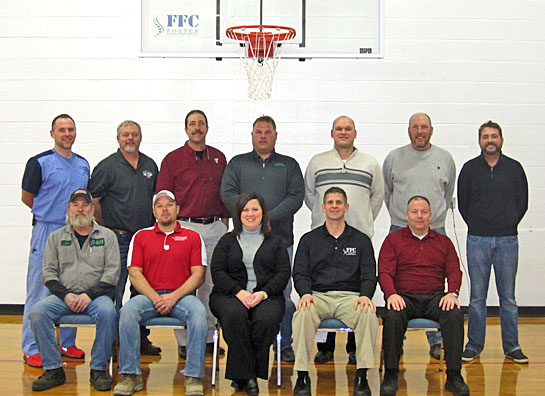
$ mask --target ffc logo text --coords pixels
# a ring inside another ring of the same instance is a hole
[[[357,254],[356,248],[354,247],[347,247],[343,249],[343,255],[350,256],[356,256]]]

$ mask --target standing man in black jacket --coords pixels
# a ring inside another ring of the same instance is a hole
[[[331,187],[324,193],[322,209],[326,215],[325,224],[303,235],[299,243],[295,259],[293,274],[295,287],[300,297],[296,312],[293,317],[295,360],[294,370],[298,371],[298,378],[293,392],[294,396],[311,396],[310,379],[308,373],[309,362],[316,332],[321,321],[330,318],[337,318],[354,330],[356,341],[356,354],[357,368],[354,385],[353,396],[370,396],[371,392],[367,382],[367,369],[375,367],[373,353],[378,325],[376,314],[376,308],[371,300],[377,284],[375,258],[372,244],[368,236],[347,224],[344,217],[349,208],[345,191],[338,187]]]
[[[287,249],[291,262],[294,241],[293,232],[294,215],[302,205],[304,197],[304,183],[300,166],[294,158],[275,152],[275,145],[277,138],[276,123],[272,117],[264,115],[256,119],[253,124],[252,139],[253,151],[233,157],[228,164],[222,177],[221,190],[221,195],[223,202],[233,215],[235,214],[235,204],[240,194],[247,192],[254,192],[262,196],[269,211],[270,226],[272,233],[279,236],[283,247]],[[291,336],[292,332],[291,323],[295,307],[290,297],[291,291],[291,281],[284,291],[285,305],[285,310],[281,325],[282,338],[281,345],[281,361],[292,362],[296,359],[291,345],[292,341]]]
[[[458,181],[458,190],[459,210],[468,226],[467,247],[467,256],[471,285],[468,333],[469,340],[462,355],[462,361],[471,361],[479,356],[484,347],[486,327],[486,302],[491,268],[493,265],[500,305],[501,328],[503,349],[506,357],[518,363],[528,363],[528,359],[523,353],[518,341],[518,309],[515,297],[515,284],[518,261],[518,245],[517,228],[528,208],[528,187],[526,175],[520,163],[504,155],[501,150],[504,141],[501,128],[496,122],[488,121],[479,127],[479,144],[481,148],[481,155],[467,162],[462,168]]]

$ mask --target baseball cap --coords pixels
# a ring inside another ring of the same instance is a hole
[[[87,190],[83,189],[77,189],[71,194],[69,198],[69,202],[74,202],[76,198],[80,197],[84,198],[87,202],[88,203],[92,203],[92,197],[90,193]]]
[[[153,196],[152,204],[152,208],[154,207],[157,200],[158,199],[161,197],[167,197],[172,201],[176,202],[176,200],[175,196],[171,191],[167,190],[161,190]]]

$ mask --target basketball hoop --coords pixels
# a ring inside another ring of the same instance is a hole
[[[247,25],[243,26],[230,27],[226,31],[226,37],[240,42],[241,51],[241,57],[248,76],[248,96],[255,100],[269,99],[272,91],[272,85],[275,71],[283,51],[282,42],[293,39],[296,34],[295,29],[289,27],[270,25]]]

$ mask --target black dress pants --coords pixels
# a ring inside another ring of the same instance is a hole
[[[441,292],[433,294],[419,294],[397,293],[406,301],[406,308],[398,312],[392,309],[386,309],[383,318],[383,339],[384,361],[385,369],[398,369],[400,356],[403,346],[403,338],[407,329],[408,321],[413,318],[426,318],[436,321],[440,323],[444,346],[447,369],[461,370],[461,357],[463,346],[464,332],[462,311],[456,307],[449,311],[443,311],[439,306],[439,301],[446,294]]]
[[[269,351],[278,331],[284,313],[285,305],[283,296],[275,296],[263,301],[255,307],[247,309],[238,298],[212,292],[209,303],[211,311],[218,319],[221,325],[224,338],[228,345],[226,371],[225,378],[233,380],[244,380],[254,378],[268,379]]]

